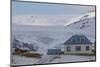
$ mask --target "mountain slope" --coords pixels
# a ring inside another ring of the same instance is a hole
[[[71,20],[69,21],[71,22],[66,22],[66,25],[64,21],[64,25],[62,26],[39,26],[35,25],[37,26],[32,25],[34,26],[27,25],[25,24],[24,20],[22,20],[24,23],[20,24],[19,25],[14,23],[12,27],[12,32],[14,37],[15,35],[16,40],[18,40],[23,43],[34,44],[35,42],[37,47],[38,45],[39,49],[39,50],[42,54],[42,52],[46,52],[48,50],[46,49],[55,48],[63,48],[63,43],[67,40],[73,35],[80,34],[85,35],[93,44],[95,40],[95,12],[89,12],[85,14],[76,18],[74,18]],[[50,19],[49,22],[51,22]],[[40,22],[42,22],[41,20]],[[16,47],[15,45],[14,47]]]
[[[69,25],[65,24],[67,31],[70,31],[71,33],[71,31],[75,34],[80,34],[87,35],[85,36],[92,38],[90,39],[95,39],[95,26],[96,22],[95,17],[95,12],[93,11],[94,12],[89,12],[83,15],[76,18],[75,17],[73,21],[73,19],[69,21],[71,22],[69,22],[70,24]]]

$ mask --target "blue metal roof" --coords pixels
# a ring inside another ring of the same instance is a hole
[[[89,39],[88,41],[88,38],[86,36],[82,35],[73,35],[72,37],[67,40],[64,44],[64,45],[71,44],[92,44],[92,41],[91,43]]]
[[[57,55],[61,53],[61,49],[48,49],[48,50],[47,54],[50,55]]]

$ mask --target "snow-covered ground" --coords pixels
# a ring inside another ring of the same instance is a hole
[[[60,58],[54,58],[58,56],[56,55],[45,55],[40,59],[31,58],[23,57],[17,55],[13,55],[13,61],[12,65],[21,65],[34,64],[39,64],[52,63],[58,63],[67,62],[71,62],[84,61],[88,61],[95,60],[95,56],[84,56],[70,55],[61,55]]]
[[[17,55],[13,55],[12,58],[12,65],[24,65],[36,63],[38,60],[38,59],[33,58],[29,58],[22,56]]]

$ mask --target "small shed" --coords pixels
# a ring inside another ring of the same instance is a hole
[[[48,49],[47,54],[48,55],[60,55],[61,53],[61,49]]]

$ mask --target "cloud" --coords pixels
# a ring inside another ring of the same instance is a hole
[[[57,16],[51,15],[20,15],[16,16],[13,16],[12,19],[12,23],[18,25],[38,25],[42,26],[55,25],[63,25],[67,23],[72,17],[73,17],[75,16],[71,16],[67,15],[69,16],[59,15],[55,15]]]

